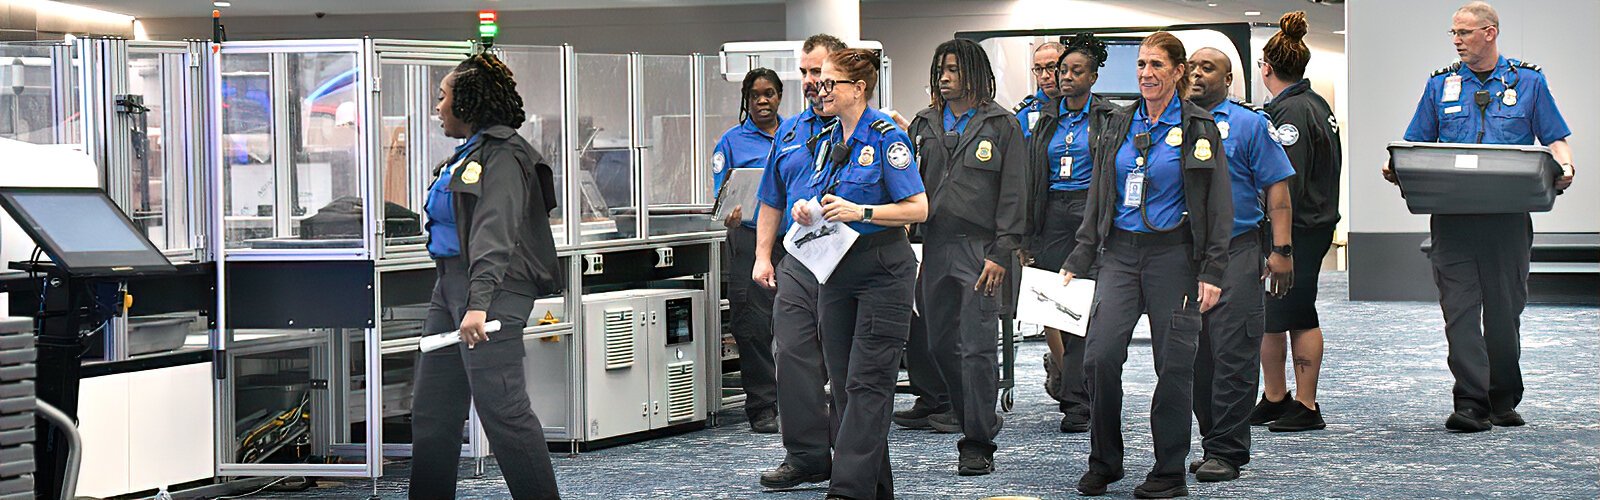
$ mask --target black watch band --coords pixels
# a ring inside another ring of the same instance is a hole
[[[873,218],[873,207],[867,206],[863,208],[863,215],[862,222],[871,222]]]
[[[1272,246],[1271,249],[1272,252],[1286,257],[1292,257],[1293,249],[1292,245],[1284,245],[1280,246]]]

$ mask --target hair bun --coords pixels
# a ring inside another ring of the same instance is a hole
[[[1302,40],[1309,30],[1304,11],[1296,11],[1284,14],[1279,20],[1280,30],[1284,35],[1296,41]]]

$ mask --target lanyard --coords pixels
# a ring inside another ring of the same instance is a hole
[[[1149,204],[1145,186],[1150,183],[1150,179],[1145,173],[1149,166],[1149,155],[1152,144],[1151,131],[1155,130],[1155,124],[1159,124],[1159,117],[1154,124],[1146,124],[1147,130],[1136,134],[1134,140],[1137,153],[1135,167],[1130,171],[1130,175],[1138,175],[1139,179],[1141,200],[1138,208],[1142,222],[1146,228],[1159,233],[1163,233],[1173,231],[1183,225],[1187,218],[1187,211],[1181,215],[1178,222],[1169,227],[1163,228],[1156,225],[1148,217],[1147,208]],[[1140,103],[1141,110],[1145,110],[1145,101],[1141,98]],[[1146,111],[1146,120],[1151,118]],[[1178,161],[1182,161],[1181,150]],[[1182,125],[1173,125],[1177,127]]]

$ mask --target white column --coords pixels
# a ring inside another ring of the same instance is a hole
[[[860,0],[786,0],[786,40],[803,40],[812,35],[819,33],[827,33],[847,42],[860,40]]]

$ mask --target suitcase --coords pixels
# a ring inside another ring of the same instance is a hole
[[[1545,146],[1393,142],[1389,144],[1390,160],[1409,211],[1414,214],[1494,214],[1540,212],[1550,211],[1557,195],[1554,184],[1563,172]]]

